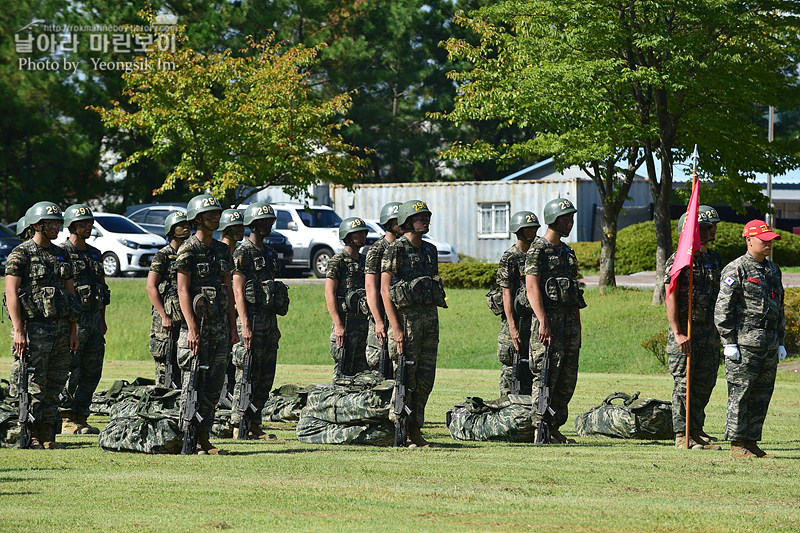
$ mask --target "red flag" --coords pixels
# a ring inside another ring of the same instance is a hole
[[[693,173],[693,188],[687,209],[683,228],[681,228],[678,247],[675,259],[670,272],[670,283],[667,292],[667,298],[675,288],[678,275],[684,267],[692,265],[694,253],[700,249],[700,243],[698,217],[699,203],[699,185],[695,173]]]

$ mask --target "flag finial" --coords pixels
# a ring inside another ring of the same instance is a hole
[[[695,143],[694,148],[692,155],[693,165],[693,173],[696,173],[697,166],[697,162],[699,157],[697,146]]]

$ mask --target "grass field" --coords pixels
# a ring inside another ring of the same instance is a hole
[[[668,327],[664,308],[650,306],[650,291],[615,289],[602,296],[595,288],[586,291],[587,308],[582,311],[583,332],[581,358],[581,370],[593,372],[656,373],[664,371],[653,355],[641,347],[641,341]],[[496,354],[500,320],[485,307],[485,290],[449,289],[448,293],[448,308],[440,310],[440,340],[438,366],[443,368],[500,369]],[[290,285],[291,306],[287,316],[278,318],[282,335],[278,357],[280,363],[332,365],[329,354],[329,340],[331,321],[324,304],[323,285]],[[142,278],[111,280],[112,302],[107,311],[108,333],[106,337],[107,359],[149,360],[148,342],[151,318],[150,309]],[[7,318],[0,326],[0,337],[9,338],[10,322]]]
[[[444,424],[444,412],[467,395],[496,397],[497,371],[441,369],[428,407],[426,435],[441,447],[433,449],[402,450],[348,446],[305,445],[296,441],[291,424],[273,424],[266,426],[280,438],[275,442],[216,441],[233,453],[228,456],[153,456],[106,453],[99,449],[96,437],[64,436],[65,451],[0,449],[0,500],[3,532],[142,531],[497,531],[740,531],[797,531],[800,523],[800,439],[800,376],[781,372],[765,427],[763,447],[779,455],[778,459],[735,461],[723,452],[674,450],[670,442],[621,441],[586,438],[571,446],[459,442],[451,439]],[[672,380],[664,375],[593,374],[581,372],[569,419],[599,403],[609,392],[641,390],[645,395],[669,400]],[[330,378],[328,366],[279,365],[276,384],[323,382]],[[149,362],[108,360],[101,389],[115,378],[150,374]],[[719,437],[723,429],[726,394],[724,381],[718,382],[709,407],[706,429]],[[10,357],[0,358],[0,373],[7,376]],[[575,435],[570,421],[564,433]]]

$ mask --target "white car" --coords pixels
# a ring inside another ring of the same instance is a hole
[[[459,263],[459,258],[453,247],[450,244],[443,241],[438,241],[430,237],[429,234],[425,234],[422,238],[437,247],[438,255],[438,261],[441,263]],[[361,252],[366,253],[368,246],[373,244],[386,233],[383,229],[378,220],[370,219],[364,219],[369,229],[367,237],[367,245]]]
[[[117,214],[94,212],[94,224],[91,236],[86,242],[99,249],[102,254],[102,263],[104,272],[107,277],[117,276],[122,272],[130,273],[147,272],[154,255],[161,248],[167,244],[165,239],[149,232],[127,218]],[[68,228],[63,228],[59,236],[58,243],[65,242],[69,236]]]

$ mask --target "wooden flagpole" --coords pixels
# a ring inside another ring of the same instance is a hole
[[[693,268],[694,252],[692,255],[692,261],[689,266],[688,293],[688,314],[687,335],[689,346],[689,353],[686,357],[686,384],[685,407],[685,445],[687,450],[689,450],[690,432],[690,420],[691,370],[691,360],[692,356],[691,352],[692,326],[693,290]],[[698,154],[696,145],[692,155],[693,161],[692,188],[693,193],[698,186],[698,182],[696,170]]]

